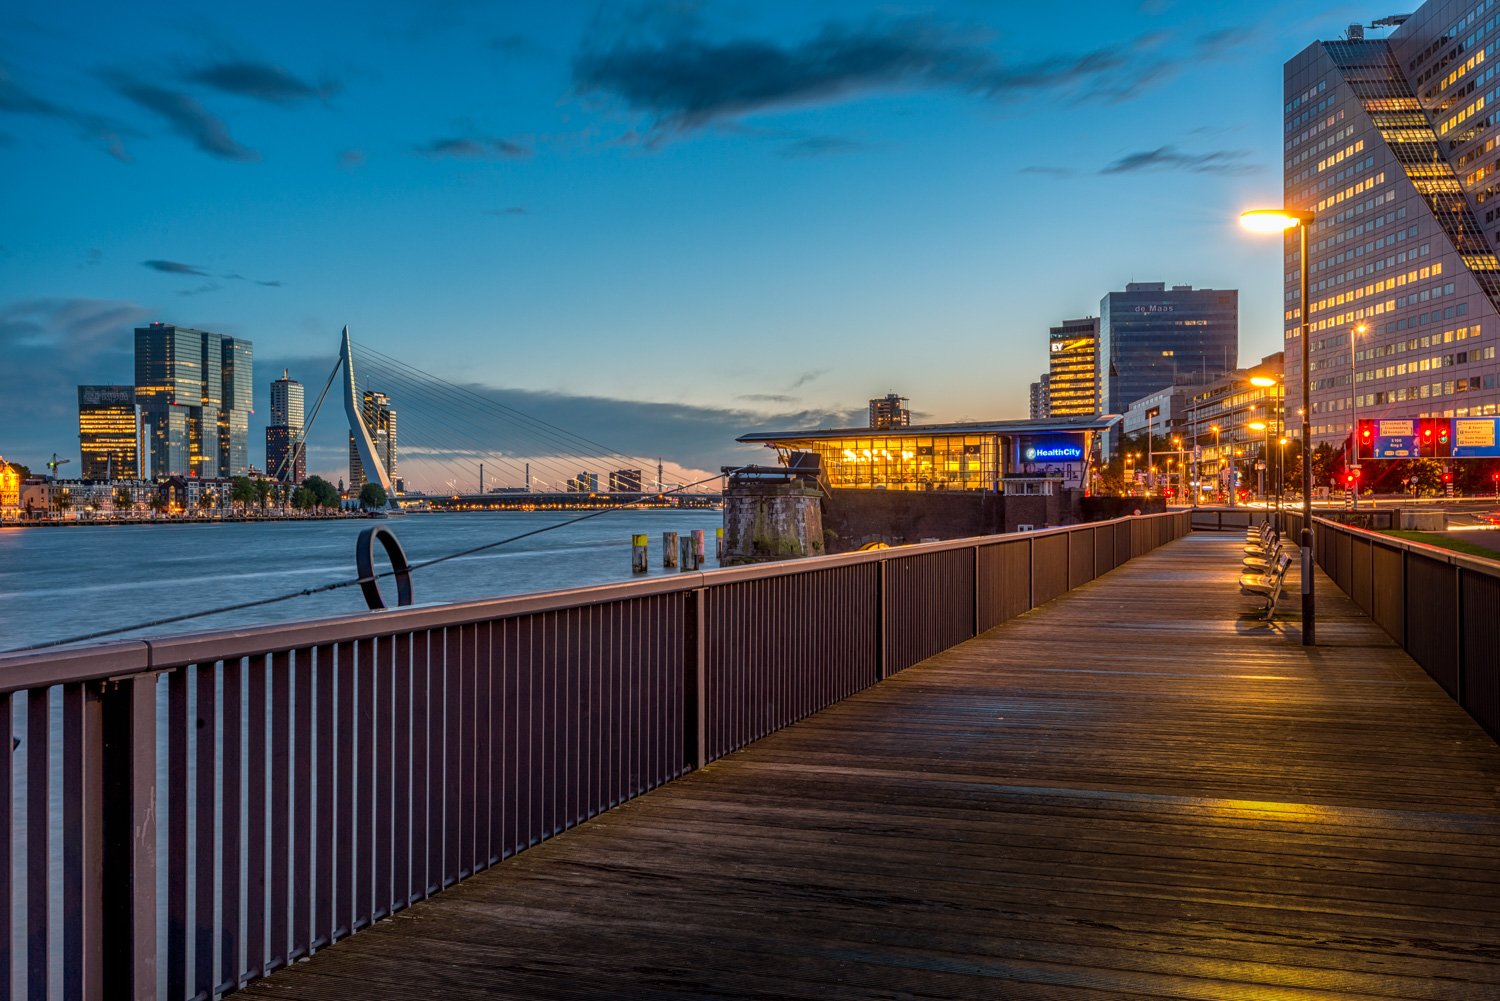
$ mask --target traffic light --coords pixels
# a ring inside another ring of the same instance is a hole
[[[1453,481],[1453,472],[1445,470],[1442,474],[1442,482],[1446,484],[1451,484]]]

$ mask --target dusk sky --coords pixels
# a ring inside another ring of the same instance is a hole
[[[709,470],[746,454],[732,442],[742,432],[862,419],[866,398],[898,390],[928,420],[1026,417],[1027,385],[1045,368],[1048,325],[1097,312],[1100,296],[1133,280],[1241,289],[1241,361],[1280,349],[1280,245],[1242,234],[1233,220],[1240,208],[1280,204],[1282,63],[1314,39],[1339,37],[1350,22],[1392,13],[1383,7],[1187,2],[926,5],[831,3],[490,4],[435,0],[419,4],[5,4],[0,25],[0,455],[38,467],[53,451],[77,459],[76,384],[131,382],[132,327],[154,319],[252,338],[257,359],[251,461],[261,465],[269,383],[285,365],[315,393],[333,364],[344,323],[359,341],[448,380],[506,391],[508,403],[619,449]],[[312,471],[341,472],[338,442],[330,436]]]

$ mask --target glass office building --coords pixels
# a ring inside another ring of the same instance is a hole
[[[398,464],[397,413],[391,406],[387,394],[375,391],[364,391],[361,400],[361,417],[372,441],[377,459],[382,463],[391,482],[395,485],[397,478]],[[368,479],[352,433],[349,436],[349,491],[358,492]]]
[[[1500,4],[1493,0],[1430,0],[1410,16],[1385,19],[1396,28],[1387,38],[1365,38],[1356,25],[1346,40],[1313,43],[1285,65],[1284,166],[1286,204],[1317,213],[1308,234],[1309,336],[1312,441],[1339,445],[1348,441],[1356,399],[1360,418],[1494,415],[1500,402],[1496,340],[1500,314],[1500,67]],[[1287,235],[1284,299],[1287,386],[1301,387],[1299,240],[1295,229]]]
[[[1106,413],[1123,414],[1132,402],[1173,384],[1197,385],[1236,366],[1238,357],[1238,292],[1234,290],[1195,289],[1188,285],[1167,286],[1163,283],[1129,283],[1123,292],[1110,292],[1101,299],[1099,323],[1100,335],[1095,376],[1103,394]],[[1052,415],[1056,415],[1056,388],[1054,384]]]
[[[270,422],[266,429],[266,473],[284,482],[301,483],[306,477],[306,462],[305,445],[301,440],[304,427],[304,388],[300,382],[291,379],[285,369],[281,378],[272,382],[270,389]]]
[[[156,322],[135,330],[135,392],[146,440],[146,474],[158,479],[174,476],[225,477],[248,473],[248,418],[251,411],[251,341]]]
[[[1066,320],[1049,330],[1049,370],[1047,378],[1047,413],[1032,416],[1092,416],[1102,412],[1097,371],[1100,320],[1096,316],[1082,319]]]
[[[133,386],[92,386],[78,386],[79,428],[81,463],[80,478],[84,480],[133,480],[139,478],[139,435],[140,427]]]

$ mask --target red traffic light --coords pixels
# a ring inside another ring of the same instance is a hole
[[[1425,425],[1422,429],[1422,436],[1424,440],[1429,441],[1432,439],[1434,430],[1431,425]]]
[[[1453,476],[1452,472],[1446,471],[1442,474],[1442,482],[1446,484],[1447,483],[1451,483],[1453,480]]]
[[[1369,426],[1361,427],[1361,439],[1365,442],[1369,442],[1372,438],[1372,430]]]

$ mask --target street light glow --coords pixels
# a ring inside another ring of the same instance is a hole
[[[1255,376],[1249,380],[1252,385],[1261,388],[1268,388],[1276,385],[1276,380],[1265,376]]]
[[[1248,230],[1261,233],[1276,233],[1310,223],[1313,217],[1313,213],[1274,209],[1257,209],[1242,212],[1240,216],[1241,225]]]
[[[1267,429],[1268,425],[1262,422],[1250,422],[1247,426],[1250,430],[1258,432],[1264,431]]]

